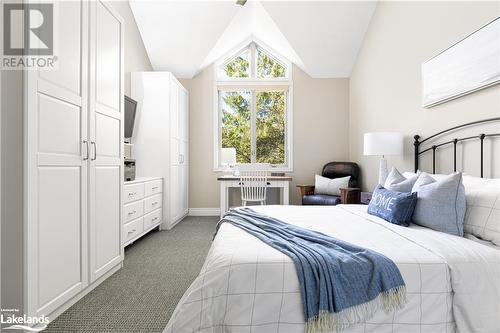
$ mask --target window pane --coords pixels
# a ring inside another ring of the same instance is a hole
[[[257,100],[256,105],[256,150],[258,163],[285,164],[285,131],[286,93],[282,91],[267,91],[265,92],[257,92],[256,96]]]
[[[286,74],[285,67],[276,60],[267,54],[267,53],[260,49],[257,49],[257,78],[280,78],[285,77]]]
[[[246,50],[237,56],[229,62],[223,67],[223,75],[228,78],[244,78],[250,76],[250,64],[249,57],[250,59],[250,54],[249,50]]]
[[[222,120],[221,124],[222,144],[221,148],[236,148],[237,163],[251,163],[251,157],[251,92],[234,91],[232,92],[226,91],[224,92],[220,92],[221,110],[221,116]]]

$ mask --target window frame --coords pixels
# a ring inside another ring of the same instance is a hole
[[[285,163],[278,165],[271,165],[271,170],[278,172],[293,172],[293,91],[292,70],[291,63],[278,55],[259,43],[253,41],[240,48],[234,50],[214,64],[213,108],[214,112],[213,123],[214,132],[213,157],[213,171],[223,171],[227,168],[220,164],[220,153],[222,142],[222,116],[220,98],[220,91],[250,91],[252,96],[251,109],[251,151],[252,153],[251,160],[256,161],[256,92],[261,91],[278,90],[285,91],[286,95],[285,130]],[[244,78],[229,78],[219,76],[221,72],[221,66],[223,66],[248,48],[250,48],[250,77]],[[256,72],[257,56],[257,48],[261,49],[278,62],[285,67],[285,77],[281,78],[257,78]],[[247,163],[238,165],[249,165]]]

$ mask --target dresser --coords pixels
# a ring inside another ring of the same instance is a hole
[[[133,181],[125,182],[124,189],[123,226],[123,247],[127,246],[150,231],[156,228],[162,223],[163,183],[163,179],[159,177],[155,178],[139,178]]]

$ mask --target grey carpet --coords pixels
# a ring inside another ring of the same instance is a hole
[[[127,248],[125,254],[124,267],[109,278],[51,323],[45,333],[58,332],[121,333],[144,332],[162,332],[180,298],[198,274],[208,252],[218,218],[214,217],[188,217],[171,230],[150,233]]]

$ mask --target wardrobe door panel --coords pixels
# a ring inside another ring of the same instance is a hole
[[[44,70],[39,72],[39,77],[47,83],[54,85],[73,94],[79,95],[81,91],[81,77],[82,67],[87,67],[81,63],[82,57],[83,46],[81,42],[82,32],[81,28],[82,24],[88,20],[88,16],[82,16],[82,12],[81,3],[74,1],[61,1],[57,3],[58,9],[58,25],[65,28],[57,30],[57,37],[60,41],[57,53],[57,70]]]
[[[121,262],[123,256],[121,228],[123,181],[123,62],[122,52],[123,48],[123,22],[110,6],[101,1],[91,2],[91,33],[90,46],[91,50],[90,123],[89,129],[91,134],[90,185],[90,278],[93,282]]]
[[[110,223],[110,221],[120,221],[120,186],[121,180],[119,167],[113,166],[102,166],[95,169],[95,213],[94,230],[93,237],[95,237],[95,243],[98,247],[98,251],[95,252],[95,258],[94,267],[99,268],[104,267],[115,259],[120,255],[120,243],[121,225],[118,223]]]
[[[96,113],[95,126],[96,148],[98,153],[100,157],[120,158],[120,154],[121,150],[122,140],[120,140],[120,130],[121,120],[104,114]]]
[[[178,83],[173,79],[170,85],[170,136],[174,138],[179,138],[179,123],[180,119],[179,106],[179,90]]]
[[[116,79],[120,76],[121,61],[120,63],[121,35],[121,24],[109,8],[100,1],[96,3],[96,52],[97,56],[96,67],[96,101],[117,111],[120,107],[121,101],[121,81]]]
[[[188,145],[186,141],[182,141],[180,139],[178,144],[179,148],[179,154],[180,154],[182,158],[181,161],[181,165],[187,165],[188,163]]]
[[[170,152],[171,156],[170,159],[170,163],[173,165],[178,165],[182,162],[181,156],[182,152],[181,151],[180,142],[178,138],[171,137],[170,140]]]
[[[182,198],[181,179],[181,171],[182,167],[178,165],[171,165],[170,170],[170,223],[175,222],[181,215],[181,204]]]
[[[181,200],[181,209],[182,215],[186,215],[188,212],[188,175],[189,171],[187,166],[182,166],[180,174],[180,180],[182,191],[181,190],[182,195]]]
[[[188,141],[188,126],[189,128],[188,119],[188,93],[182,87],[179,91],[179,138],[183,141]]]
[[[82,222],[80,215],[82,197],[81,178],[81,168],[77,166],[69,167],[70,166],[52,167],[39,167],[38,175],[39,179],[39,235],[38,252],[40,272],[38,284],[39,288],[39,308],[43,308],[53,301],[61,297],[65,299],[72,296],[82,288],[82,275],[81,226]]]
[[[38,102],[39,106],[39,132],[38,136],[39,140],[39,153],[48,154],[58,153],[75,156],[79,158],[81,154],[82,144],[81,140],[82,112],[80,105],[75,105],[54,97],[43,94],[39,94]]]
[[[88,199],[88,145],[88,27],[89,3],[85,1],[61,2],[55,14],[64,29],[58,34],[59,46],[57,50],[58,68],[53,70],[26,71],[25,75],[26,159],[26,198],[28,205],[26,212],[26,262],[25,273],[27,284],[26,293],[27,315],[47,315],[68,301],[88,285]]]

